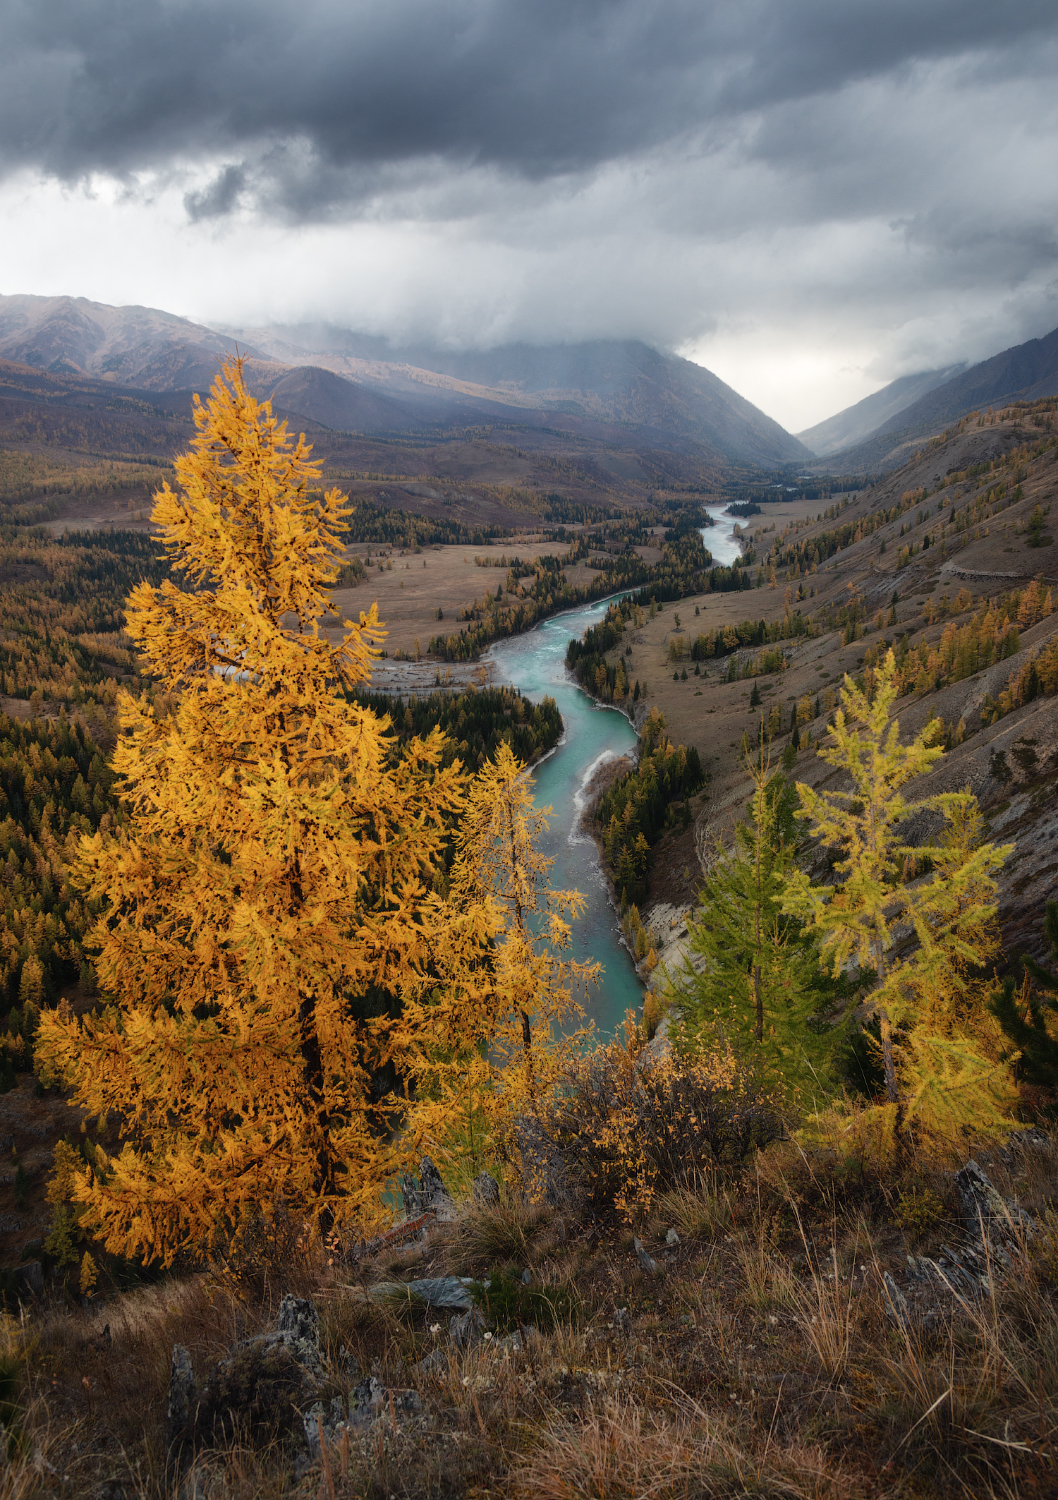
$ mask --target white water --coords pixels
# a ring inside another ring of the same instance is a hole
[[[587,1012],[602,1035],[613,1034],[629,1008],[641,1004],[643,991],[629,954],[621,939],[617,914],[612,905],[594,841],[581,824],[586,787],[602,762],[635,751],[636,736],[626,716],[615,709],[597,706],[569,677],[564,665],[567,642],[604,617],[609,601],[603,601],[547,620],[526,633],[495,644],[486,653],[496,680],[510,683],[535,702],[550,694],[557,701],[565,729],[558,748],[534,769],[536,804],[553,808],[543,851],[555,860],[550,874],[553,888],[577,888],[588,902],[583,916],[574,923],[571,956],[581,960],[592,958],[604,965],[602,981],[587,1003]]]
[[[712,517],[717,524],[701,528],[700,533],[707,549],[712,555],[714,563],[719,566],[730,566],[741,559],[741,547],[732,529],[736,522],[727,509],[714,506],[703,506],[706,513]]]

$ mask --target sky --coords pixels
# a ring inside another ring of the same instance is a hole
[[[986,356],[1058,326],[1058,9],[1050,0],[453,0],[0,0],[0,292],[80,295],[110,303],[142,303],[225,326],[322,319],[388,337],[466,347],[607,337],[640,338],[703,363],[794,432],[818,421],[903,374]]]

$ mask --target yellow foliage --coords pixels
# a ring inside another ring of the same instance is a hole
[[[484,910],[495,938],[487,973],[468,974],[465,982],[406,1004],[404,1019],[411,1036],[422,1038],[415,1073],[419,1087],[407,1121],[407,1135],[447,1158],[458,1145],[477,1165],[495,1157],[516,1168],[516,1124],[520,1115],[534,1110],[590,1034],[578,1025],[583,1013],[576,997],[598,978],[600,967],[560,957],[570,944],[570,921],[584,909],[584,898],[577,892],[549,888],[548,875],[552,862],[536,848],[550,810],[534,807],[531,779],[506,742],[500,742],[495,763],[487,762],[469,787],[451,882],[451,900],[455,911]]]
[[[79,1275],[79,1289],[82,1296],[88,1297],[92,1295],[98,1280],[98,1268],[90,1252],[86,1250],[81,1261]]]
[[[374,605],[334,644],[318,631],[318,619],[331,611],[345,502],[335,489],[321,495],[318,465],[243,385],[241,361],[231,361],[193,412],[198,434],[175,466],[179,491],[163,484],[152,513],[167,552],[187,587],[138,585],[129,599],[127,630],[165,691],[154,704],[119,693],[121,734],[114,756],[130,821],[81,841],[78,877],[102,912],[90,934],[100,986],[117,1002],[100,1017],[45,1016],[38,1034],[38,1053],[91,1117],[114,1115],[124,1127],[122,1152],[78,1173],[73,1196],[86,1207],[82,1224],[114,1251],[171,1262],[177,1252],[196,1254],[246,1214],[282,1206],[309,1219],[345,1215],[374,1200],[391,1153],[387,1128],[395,1101],[373,1101],[372,1081],[412,1043],[395,1019],[403,1006],[452,984],[471,997],[481,988],[472,971],[494,929],[482,904],[449,905],[431,888],[450,820],[462,809],[466,779],[459,764],[442,769],[440,732],[412,740],[398,757],[386,721],[347,701],[341,690],[367,676],[383,634]]]

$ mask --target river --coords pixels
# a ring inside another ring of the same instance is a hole
[[[588,901],[584,914],[574,923],[570,956],[581,960],[594,959],[603,965],[602,981],[589,997],[586,1010],[601,1036],[613,1035],[628,1009],[642,1004],[643,989],[627,949],[621,941],[617,914],[611,902],[595,843],[581,825],[586,786],[601,762],[633,751],[638,741],[626,715],[611,708],[599,706],[572,681],[564,666],[567,642],[604,617],[609,599],[551,618],[524,634],[494,644],[486,654],[494,680],[509,683],[535,702],[550,694],[557,701],[565,729],[557,749],[534,769],[536,805],[551,806],[550,828],[542,849],[553,861],[551,883],[554,888],[576,888]]]
[[[726,509],[714,505],[702,507],[718,524],[700,529],[705,546],[712,555],[714,563],[719,566],[730,566],[739,561],[741,556],[741,546],[732,529],[736,519]]]
[[[575,887],[587,898],[586,912],[573,926],[572,956],[582,960],[594,958],[604,966],[602,981],[587,1003],[587,1011],[601,1035],[612,1035],[629,1008],[641,1005],[643,990],[627,949],[621,941],[619,925],[594,842],[581,825],[586,786],[602,761],[634,751],[637,737],[624,713],[598,705],[572,681],[564,666],[567,642],[604,617],[608,599],[552,618],[524,634],[494,644],[486,655],[494,680],[509,683],[535,702],[547,695],[555,697],[565,725],[562,740],[555,751],[534,769],[536,804],[553,808],[543,851],[552,858],[551,884],[557,888]],[[724,507],[705,507],[718,524],[702,529],[702,537],[716,564],[729,566],[740,558],[741,548],[731,529],[735,522]]]

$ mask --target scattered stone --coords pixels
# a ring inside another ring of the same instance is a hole
[[[532,1278],[530,1268],[526,1268],[523,1272],[521,1279],[523,1285],[530,1286]]]
[[[168,1391],[166,1426],[166,1471],[170,1478],[180,1470],[180,1442],[190,1430],[196,1397],[196,1383],[190,1354],[184,1346],[177,1344],[172,1349],[171,1373]]]
[[[487,1208],[500,1206],[500,1192],[499,1185],[495,1178],[487,1172],[482,1172],[474,1180],[472,1189],[473,1199],[476,1205]]]
[[[416,1371],[422,1374],[438,1375],[447,1370],[449,1361],[449,1352],[444,1348],[438,1348],[433,1351],[414,1367]]]
[[[1051,1138],[1047,1132],[1037,1126],[1031,1126],[1012,1131],[1005,1146],[1000,1154],[1004,1164],[1009,1165],[1027,1150],[1049,1150],[1051,1146]]]
[[[907,1255],[908,1282],[913,1290],[911,1303],[903,1299],[903,1310],[909,1321],[927,1327],[942,1318],[943,1304],[950,1306],[952,1299],[974,1300],[991,1293],[994,1280],[1013,1269],[1020,1257],[1024,1240],[1033,1236],[1036,1222],[1033,1216],[1012,1201],[1002,1198],[978,1163],[971,1159],[955,1176],[967,1240],[957,1248],[942,1243],[938,1257]],[[894,1305],[890,1276],[885,1274],[886,1288],[891,1310]],[[901,1327],[906,1325],[890,1311]]]
[[[897,1327],[906,1332],[910,1331],[912,1321],[909,1306],[904,1295],[889,1272],[885,1271],[883,1275],[883,1280],[887,1303],[887,1312],[891,1322]]]
[[[43,1295],[44,1285],[44,1275],[42,1263],[38,1260],[33,1260],[20,1264],[16,1269],[16,1275],[19,1291],[37,1297]]]
[[[955,1176],[955,1183],[960,1197],[965,1228],[969,1236],[979,1242],[996,1238],[1006,1241],[1016,1238],[1019,1232],[1032,1234],[1035,1222],[1033,1216],[999,1194],[977,1162],[971,1159]]]
[[[432,1307],[458,1311],[468,1311],[474,1304],[470,1289],[471,1279],[451,1276],[438,1278],[422,1278],[403,1283],[382,1284],[391,1291],[398,1290]],[[373,1295],[377,1289],[372,1288]]]
[[[167,1444],[171,1466],[183,1467],[199,1449],[230,1440],[237,1432],[266,1441],[291,1435],[303,1426],[299,1414],[314,1404],[324,1372],[319,1346],[319,1317],[313,1302],[288,1295],[283,1299],[275,1329],[236,1344],[225,1358],[218,1362],[201,1385],[197,1386],[188,1353],[181,1345],[174,1348],[167,1414]]]
[[[675,1247],[680,1245],[680,1238],[677,1231],[674,1227],[670,1227],[666,1235],[666,1244],[671,1247]]]
[[[634,1237],[633,1246],[641,1267],[649,1273],[653,1274],[658,1272],[659,1268],[658,1264],[648,1253],[643,1243],[638,1237]]]
[[[423,1211],[434,1211],[439,1221],[450,1222],[456,1218],[457,1214],[455,1203],[448,1191],[438,1170],[429,1155],[421,1159],[419,1171],[420,1188],[419,1195]]]
[[[616,1310],[613,1321],[613,1326],[615,1330],[628,1336],[631,1332],[631,1319],[628,1307],[623,1307]]]
[[[376,1376],[370,1375],[349,1393],[349,1414],[370,1412],[374,1415],[381,1410],[385,1402],[385,1388]]]
[[[414,1174],[400,1174],[399,1182],[405,1213],[408,1218],[412,1219],[420,1217],[423,1212],[422,1201],[417,1180]]]
[[[480,1343],[487,1329],[487,1323],[480,1309],[472,1306],[468,1311],[451,1317],[449,1328],[450,1340],[457,1350],[468,1349]]]

